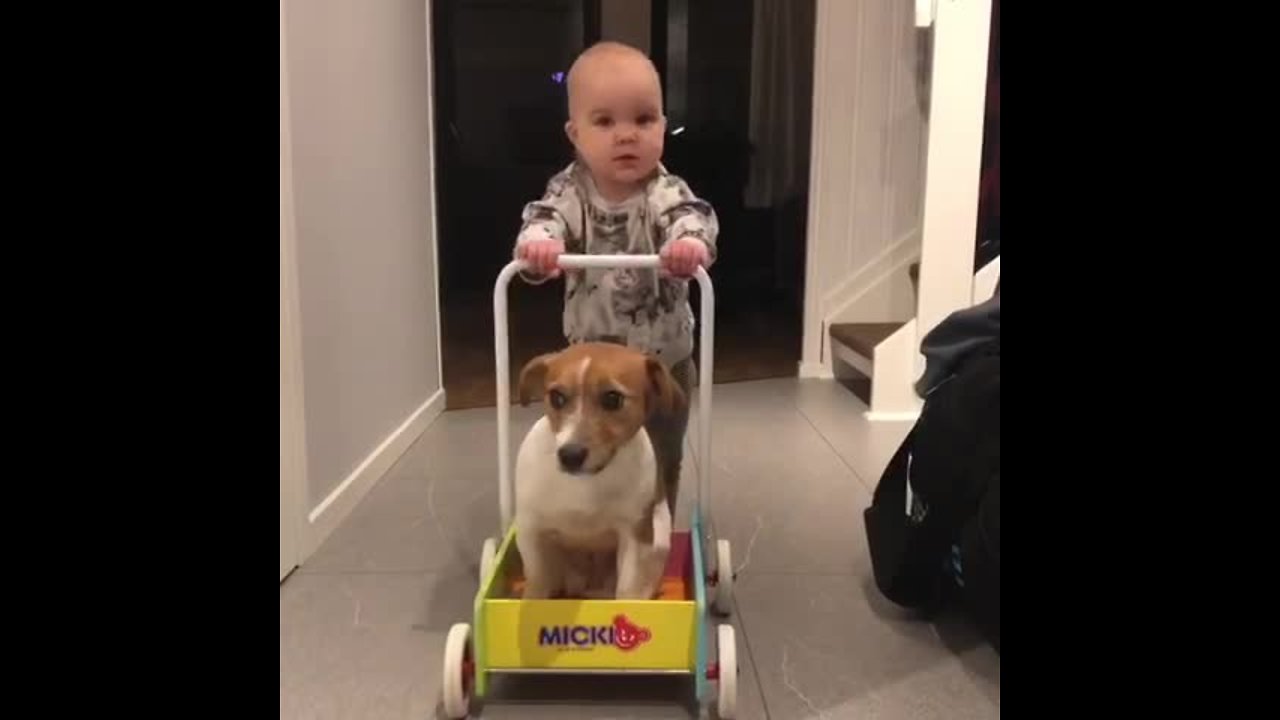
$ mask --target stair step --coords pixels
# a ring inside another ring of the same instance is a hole
[[[886,323],[844,323],[832,324],[829,329],[829,333],[832,339],[844,345],[858,354],[868,359],[872,359],[875,346],[882,342],[906,323],[900,322],[890,322]]]

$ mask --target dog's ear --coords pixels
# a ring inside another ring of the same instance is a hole
[[[521,371],[518,383],[518,397],[521,406],[527,406],[532,398],[540,395],[545,385],[545,378],[550,362],[555,353],[548,353],[536,357],[527,362]]]
[[[665,365],[655,357],[650,356],[646,358],[646,372],[648,380],[648,400],[647,409],[650,415],[657,413],[668,415],[673,415],[684,408],[687,400],[683,392]]]

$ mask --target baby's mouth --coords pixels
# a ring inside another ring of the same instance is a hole
[[[618,162],[634,162],[638,160],[637,156],[633,154],[624,154],[615,156],[614,160]]]

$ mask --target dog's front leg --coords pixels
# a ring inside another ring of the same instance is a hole
[[[616,597],[620,599],[643,600],[652,599],[656,591],[646,569],[646,546],[628,529],[619,533],[619,539],[617,557],[617,576]]]
[[[655,504],[652,521],[652,542],[637,542],[639,548],[638,583],[648,590],[650,597],[657,595],[661,590],[663,578],[671,548],[672,522],[669,506],[664,501]]]
[[[641,545],[628,529],[619,533],[619,538],[616,562],[617,567],[615,596],[619,599],[649,599],[644,595],[641,580]]]
[[[521,558],[525,577],[524,599],[549,599],[559,592],[563,577],[563,560],[559,555],[559,550],[538,531],[517,533],[516,542]]]
[[[653,541],[651,545],[644,546],[643,571],[646,575],[645,580],[652,587],[655,594],[660,590],[671,548],[673,521],[668,504],[659,502],[655,505],[652,524],[653,528]]]

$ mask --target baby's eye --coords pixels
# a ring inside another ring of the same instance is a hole
[[[595,118],[594,123],[597,127],[607,127],[612,126],[613,122],[612,118],[604,116],[599,117]]]
[[[654,122],[657,119],[651,115],[642,115],[637,118],[637,124],[641,126],[646,126]]]

